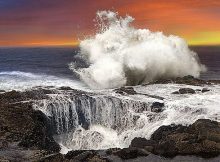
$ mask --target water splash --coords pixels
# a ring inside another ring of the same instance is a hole
[[[152,32],[147,29],[136,29],[129,24],[135,19],[127,15],[125,18],[118,16],[117,13],[109,11],[101,11],[97,13],[97,21],[99,25],[99,32],[94,36],[80,42],[80,55],[90,64],[89,67],[76,69],[73,62],[71,66],[70,66],[72,70],[79,74],[82,80],[91,87],[100,89],[105,88],[109,88],[120,87],[126,85],[136,85],[162,78],[171,78],[182,77],[187,75],[191,75],[195,77],[199,77],[200,73],[205,70],[205,66],[201,65],[196,53],[190,50],[184,39],[174,35],[166,36],[161,32]]]

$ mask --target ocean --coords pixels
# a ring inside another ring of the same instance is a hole
[[[98,90],[90,90],[69,67],[69,63],[76,62],[80,66],[86,66],[86,63],[82,61],[79,57],[74,57],[79,53],[79,48],[41,48],[0,48],[0,90],[23,90],[34,87],[43,86],[50,88],[50,86],[58,87],[63,86],[69,86],[76,89],[87,90],[91,93],[82,90],[80,95],[74,95],[74,92],[62,91],[57,90],[57,94],[49,94],[47,99],[38,100],[33,102],[33,108],[41,111],[46,115],[51,117],[56,134],[54,137],[56,141],[61,147],[61,153],[65,154],[70,150],[84,150],[91,149],[100,150],[112,148],[127,148],[135,137],[141,137],[149,139],[154,131],[163,125],[179,124],[186,125],[192,124],[199,119],[210,119],[220,122],[220,111],[219,109],[220,85],[201,85],[199,86],[175,84],[155,84],[144,86],[136,86],[132,87],[137,94],[132,95],[117,93],[114,89]],[[220,79],[220,47],[189,47],[193,50],[198,53],[201,63],[206,65],[208,71],[200,75],[201,79],[212,80]],[[182,88],[190,88],[195,90],[196,94],[184,94],[180,95],[172,94]],[[164,103],[164,107],[160,113],[152,111],[151,106],[155,102]],[[199,159],[196,157],[189,157],[177,157],[173,161],[179,161],[185,159],[194,161]],[[148,157],[152,161],[156,161],[159,157],[153,155]],[[208,93],[202,93],[203,88],[209,89]],[[153,96],[158,96],[165,99],[156,98]]]
[[[16,90],[28,88],[35,86],[70,86],[74,88],[81,88],[86,87],[73,72],[69,68],[69,63],[78,61],[73,57],[79,52],[79,48],[63,47],[53,47],[23,48],[0,48],[0,89],[5,90],[9,90],[16,89]],[[206,65],[207,68],[207,72],[201,74],[200,78],[207,80],[220,80],[220,47],[216,46],[199,46],[190,48],[197,53],[202,64]]]

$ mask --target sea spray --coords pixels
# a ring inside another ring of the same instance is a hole
[[[111,88],[120,87],[126,85],[136,85],[152,81],[163,78],[171,78],[182,77],[187,75],[191,75],[195,77],[199,77],[200,73],[205,70],[205,66],[201,64],[196,53],[190,50],[185,40],[177,36],[172,35],[166,36],[161,32],[152,32],[147,29],[136,29],[129,24],[135,19],[127,15],[125,18],[118,16],[117,13],[109,11],[99,11],[97,14],[97,21],[99,25],[99,32],[95,35],[80,42],[80,54],[89,64],[89,66],[85,68],[80,68],[76,69],[73,62],[70,67],[73,71],[79,74],[80,78],[88,85],[92,88],[100,89],[105,88]]]

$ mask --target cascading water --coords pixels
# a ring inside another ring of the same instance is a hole
[[[203,93],[198,91],[196,94],[176,95],[171,93],[187,85],[180,85],[168,84],[166,85],[153,85],[133,87],[139,94],[131,95],[123,95],[115,93],[115,91],[111,90],[96,92],[92,93],[86,92],[74,93],[76,92],[60,92],[55,95],[49,95],[50,98],[35,102],[35,108],[39,109],[47,115],[51,120],[57,135],[55,137],[58,143],[59,143],[66,148],[75,150],[88,149],[105,149],[118,147],[121,148],[128,147],[132,139],[136,137],[144,137],[149,139],[151,135],[156,129],[162,125],[179,124],[192,124],[196,119],[205,118],[220,121],[219,99],[220,90],[219,86],[209,86],[210,92]],[[151,105],[156,102],[161,102],[165,104],[161,112],[152,111]],[[149,97],[146,94],[163,96],[165,98],[163,101],[156,98]],[[196,86],[186,86],[195,89],[201,89],[204,87]]]
[[[115,96],[99,95],[92,95],[82,94],[78,95],[66,94],[61,94],[59,95],[51,95],[50,99],[46,99],[36,103],[35,105],[36,109],[40,109],[42,111],[51,118],[56,133],[66,138],[65,140],[61,139],[63,143],[64,141],[72,149],[97,149],[113,147],[124,147],[128,145],[130,141],[126,138],[126,131],[134,129],[141,127],[141,123],[149,121],[147,115],[151,116],[150,107],[151,103],[135,100],[123,98],[119,98]],[[111,141],[107,142],[104,139],[107,132],[113,132],[113,137],[115,133],[115,139]],[[116,143],[115,142],[120,134],[124,136],[124,140],[120,142]],[[99,139],[102,140],[94,145],[91,138],[98,140]],[[122,143],[127,140],[129,141],[126,145]],[[145,111],[145,115],[141,114]],[[75,145],[74,142],[74,137],[75,139]],[[96,145],[99,143],[99,146]]]

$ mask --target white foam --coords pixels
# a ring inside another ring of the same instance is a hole
[[[133,87],[137,93],[160,96],[165,98],[163,101],[143,95],[122,95],[114,93],[112,90],[106,90],[106,94],[103,89],[102,92],[79,96],[74,96],[66,94],[60,94],[55,96],[51,96],[51,99],[37,103],[35,107],[45,112],[48,116],[52,116],[56,121],[58,132],[61,134],[57,141],[69,149],[77,150],[90,149],[103,149],[119,147],[120,148],[128,147],[133,139],[136,137],[141,137],[149,139],[153,132],[163,125],[177,124],[188,125],[193,123],[198,119],[202,119],[202,118],[214,120],[220,122],[220,99],[220,85],[212,85],[196,86],[176,84],[153,84],[155,85],[139,86]],[[193,88],[194,90],[207,88],[211,91],[203,93],[200,91],[196,91],[196,94],[171,94],[181,88]],[[153,102],[162,102],[165,104],[163,112],[158,113],[156,112],[152,112],[150,107]],[[82,123],[88,123],[88,129],[82,129]],[[81,118],[85,122],[79,122]],[[73,123],[71,128],[69,123]]]
[[[32,88],[38,86],[53,86],[55,87],[68,86],[72,88],[79,89],[86,89],[86,86],[82,83],[81,82],[65,78],[62,78],[50,75],[42,74],[35,74],[26,72],[16,71],[6,72],[8,71],[4,72],[0,72],[0,89],[3,90],[7,91],[12,90],[18,90],[20,91]]]
[[[185,40],[177,36],[172,35],[166,36],[161,32],[152,32],[147,29],[137,29],[129,25],[134,19],[128,15],[124,18],[118,16],[118,14],[110,11],[97,12],[97,17],[100,27],[100,31],[94,36],[81,41],[80,46],[80,53],[90,64],[89,68],[77,69],[74,68],[74,62],[72,65],[72,69],[80,75],[82,80],[91,87],[100,89],[105,88],[109,88],[120,87],[126,85],[135,85],[155,80],[156,79],[163,78],[182,77],[187,75],[191,75],[195,77],[199,77],[201,71],[205,70],[205,66],[200,64],[196,53],[190,50]]]

